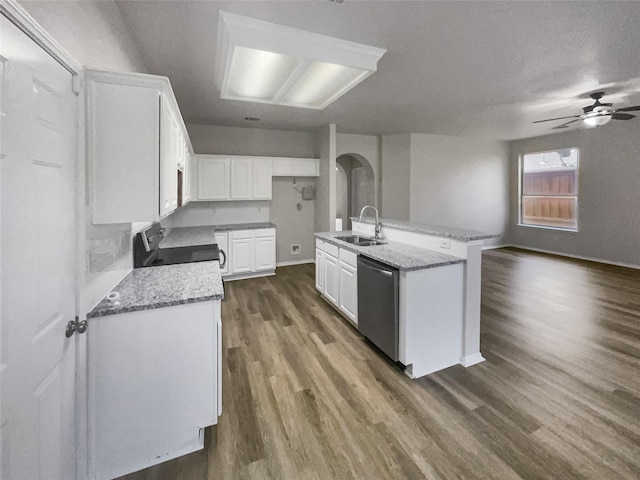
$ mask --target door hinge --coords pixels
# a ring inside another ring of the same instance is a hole
[[[68,322],[65,333],[66,337],[69,338],[76,332],[80,334],[85,333],[88,327],[87,320],[79,321],[77,316],[75,319]]]

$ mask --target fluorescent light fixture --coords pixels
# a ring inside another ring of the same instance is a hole
[[[216,65],[216,85],[222,94],[220,98],[315,109],[323,109],[377,70],[377,63],[386,50],[266,22],[220,11]]]

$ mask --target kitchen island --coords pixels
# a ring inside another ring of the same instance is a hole
[[[355,256],[361,255],[398,269],[400,273],[399,332],[399,361],[405,365],[405,372],[413,379],[459,363],[467,367],[483,361],[480,351],[480,274],[481,246],[485,240],[498,236],[482,232],[417,224],[386,219],[380,220],[382,245],[358,246],[343,241],[336,237],[352,235],[374,236],[375,224],[371,219],[353,219],[353,231],[316,233],[316,287],[324,297],[357,326],[357,311],[357,273]],[[354,255],[349,263],[349,255]]]
[[[206,261],[135,269],[116,286],[112,294],[99,303],[88,315],[87,337],[89,449],[90,479],[110,479],[160,463],[203,448],[203,428],[217,423],[221,410],[221,372],[222,368],[221,301],[225,294],[218,261]],[[120,298],[113,298],[116,291]]]

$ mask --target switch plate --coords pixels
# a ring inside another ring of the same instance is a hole
[[[441,239],[439,243],[440,248],[445,249],[450,249],[451,247],[451,241],[448,239]]]

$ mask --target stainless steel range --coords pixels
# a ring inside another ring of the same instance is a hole
[[[136,235],[133,246],[134,254],[134,268],[157,266],[208,261],[219,261],[222,268],[226,262],[226,255],[224,251],[219,249],[216,243],[201,245],[167,248],[161,248],[160,243],[164,237],[164,230],[159,223],[154,223],[150,227]]]

